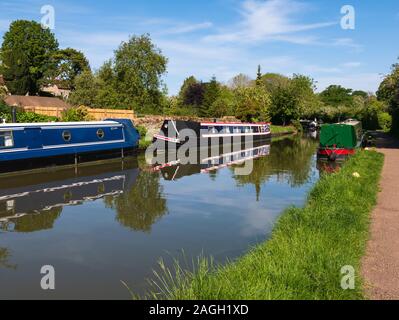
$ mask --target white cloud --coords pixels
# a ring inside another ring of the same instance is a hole
[[[210,28],[214,25],[210,22],[202,22],[204,23],[192,24],[187,24],[177,25],[175,26],[160,32],[160,34],[170,34],[170,35],[174,34],[178,34],[189,33]]]
[[[239,24],[229,30],[222,31],[219,34],[207,36],[205,39],[209,41],[223,41],[227,42],[236,41],[244,42],[253,41],[278,40],[304,44],[310,42],[308,37],[302,37],[297,38],[293,36],[287,37],[282,35],[286,35],[299,32],[328,27],[337,24],[337,22],[319,22],[305,24],[296,22],[293,16],[302,13],[308,9],[308,5],[292,0],[269,0],[265,1],[253,0],[245,0],[242,6],[241,14],[242,20]]]

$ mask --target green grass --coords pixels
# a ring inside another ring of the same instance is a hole
[[[271,133],[274,134],[278,134],[276,135],[283,134],[291,134],[296,132],[296,131],[295,127],[291,126],[283,126],[271,125]]]
[[[173,273],[161,263],[161,271],[155,274],[150,298],[171,299],[323,299],[364,299],[360,272],[360,262],[364,252],[369,233],[370,212],[375,204],[381,170],[383,162],[383,155],[374,151],[362,151],[350,159],[338,173],[322,177],[311,192],[304,208],[289,208],[282,215],[274,229],[271,239],[253,248],[246,255],[224,266],[214,266],[213,262],[200,257],[194,264],[196,268],[195,272],[186,271],[177,262]],[[341,268],[347,265],[353,266],[356,271],[356,285],[354,290],[342,290],[341,285]],[[360,173],[359,179],[353,176],[354,172]]]

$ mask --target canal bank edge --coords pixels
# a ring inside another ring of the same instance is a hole
[[[347,299],[364,299],[363,279],[360,275],[360,266],[369,236],[370,214],[376,202],[381,171],[384,160],[383,154],[373,151],[361,151],[351,158],[338,173],[323,176],[310,193],[305,208],[288,208],[277,222],[270,239],[256,246],[241,258],[224,266],[215,267],[203,258],[199,259],[196,273],[185,272],[177,265],[177,276],[171,279],[169,270],[163,269],[156,277],[154,291],[149,295],[153,298],[206,300],[211,299],[221,300],[226,299],[320,299],[324,300]],[[350,278],[354,271],[354,279]]]

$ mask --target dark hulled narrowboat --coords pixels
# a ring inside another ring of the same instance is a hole
[[[131,121],[127,119],[117,119],[113,120],[86,122],[22,123],[12,123],[0,124],[0,172],[8,172],[31,169],[49,165],[66,164],[118,157],[128,154],[138,147],[139,134]]]
[[[318,151],[318,158],[321,159],[333,161],[338,160],[345,159],[349,156],[355,154],[357,149],[365,145],[365,136],[362,129],[362,125],[360,121],[353,120],[349,120],[342,123],[322,125],[320,133],[320,145]]]
[[[221,145],[231,143],[244,143],[247,141],[257,142],[265,140],[271,137],[270,123],[246,123],[224,122],[203,122],[185,121],[165,120],[162,126],[159,134],[154,135],[154,142],[159,142],[159,146],[164,145],[165,147],[172,146],[177,147],[187,143],[194,146],[203,147],[208,147],[212,145]]]

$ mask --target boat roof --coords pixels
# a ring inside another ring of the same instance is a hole
[[[50,127],[55,126],[53,127],[66,126],[75,126],[94,125],[92,126],[99,125],[122,125],[118,122],[114,121],[84,121],[80,122],[48,122],[26,123],[0,123],[0,130],[1,128],[20,127],[43,127],[45,126]]]

